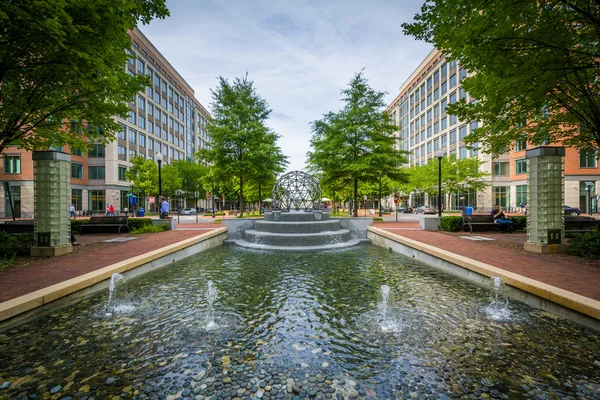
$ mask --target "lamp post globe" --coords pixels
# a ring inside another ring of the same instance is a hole
[[[159,196],[163,195],[162,194],[162,187],[161,170],[163,158],[163,156],[161,153],[157,152],[155,158],[158,164],[158,187],[159,185],[158,192]]]
[[[438,159],[438,216],[441,217],[442,215],[442,160],[444,156],[444,151],[440,149],[436,151],[436,156]]]

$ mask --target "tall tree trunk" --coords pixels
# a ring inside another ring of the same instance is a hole
[[[353,199],[354,197],[353,206],[353,215],[354,217],[358,217],[358,179],[354,179],[353,181],[354,185],[354,190]]]
[[[335,198],[336,191],[335,193],[335,188],[332,189],[332,194],[333,198],[331,200],[333,205],[332,210],[335,215],[336,212],[336,203]]]
[[[243,186],[243,177],[240,177],[240,217],[244,218],[243,217],[244,215],[244,205]]]
[[[259,205],[259,215],[262,215],[262,188],[260,182],[258,186]]]

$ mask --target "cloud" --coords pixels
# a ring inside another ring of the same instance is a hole
[[[195,90],[196,98],[210,110],[211,97],[210,90],[216,87],[218,75],[231,80],[248,72],[259,94],[268,101],[273,110],[269,125],[282,136],[279,143],[284,153],[290,157],[289,170],[304,169],[310,138],[310,123],[330,111],[341,108],[340,94],[354,74],[365,68],[365,75],[373,89],[388,92],[386,99],[389,103],[395,98],[401,85],[431,50],[430,45],[418,42],[402,34],[401,23],[410,21],[421,5],[415,2],[371,1],[321,1],[317,0],[281,1],[252,0],[240,1],[215,1],[173,0],[167,3],[172,16],[164,20],[156,20],[141,29],[144,33]]]

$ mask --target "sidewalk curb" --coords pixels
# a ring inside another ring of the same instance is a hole
[[[544,299],[570,309],[600,321],[600,301],[595,300],[521,275],[466,257],[415,240],[400,236],[380,228],[368,227],[368,234],[374,234],[404,245],[450,263],[481,275],[489,277],[494,276],[498,276],[502,278],[506,284]]]

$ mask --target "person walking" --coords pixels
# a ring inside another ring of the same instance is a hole
[[[109,214],[110,216],[114,216],[115,215],[114,212],[114,206],[111,204],[109,207]]]
[[[72,218],[76,219],[75,207],[72,203],[69,208],[70,216]]]
[[[167,218],[169,211],[169,203],[163,198],[165,197],[161,197],[160,202],[160,219],[164,219]]]

